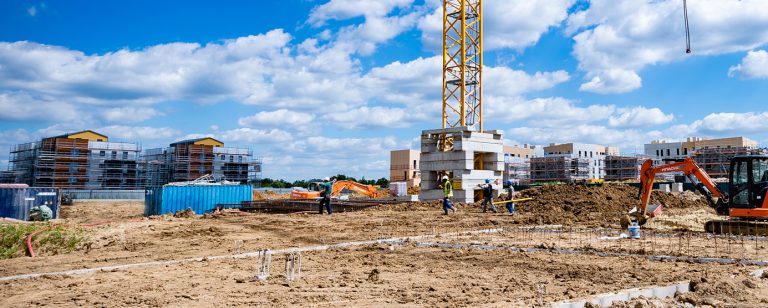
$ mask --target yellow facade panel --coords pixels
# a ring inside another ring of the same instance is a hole
[[[194,142],[195,145],[207,145],[215,147],[223,147],[224,145],[224,143],[215,139],[211,138],[206,138]]]
[[[69,139],[83,139],[91,141],[99,141],[106,142],[108,141],[108,137],[104,135],[91,131],[84,131],[82,132],[74,133],[66,136]]]

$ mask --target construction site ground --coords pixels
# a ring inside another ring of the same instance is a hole
[[[635,199],[636,189],[567,187],[526,191],[523,195],[534,195],[535,202],[518,204],[516,216],[484,214],[477,205],[462,205],[457,213],[444,216],[438,203],[399,204],[362,211],[320,216],[314,213],[286,214],[244,213],[233,211],[204,215],[181,214],[143,218],[143,202],[81,202],[62,208],[62,222],[82,229],[88,238],[70,254],[51,255],[42,250],[37,258],[25,257],[0,260],[0,277],[85,269],[146,262],[229,255],[267,249],[271,250],[420,235],[424,237],[396,243],[366,245],[302,252],[301,278],[289,283],[285,279],[284,255],[273,255],[271,277],[265,281],[254,279],[258,268],[256,258],[218,259],[151,265],[79,274],[55,275],[0,281],[0,296],[4,297],[3,306],[26,307],[33,305],[77,306],[210,306],[225,303],[236,306],[273,305],[368,306],[372,305],[481,306],[536,306],[632,288],[692,281],[698,288],[671,299],[642,299],[615,305],[633,307],[638,303],[713,305],[724,303],[758,307],[766,305],[768,280],[750,276],[751,272],[766,266],[759,264],[724,264],[677,260],[655,261],[646,257],[654,255],[731,258],[742,260],[766,260],[768,241],[756,238],[741,239],[709,237],[702,233],[698,221],[715,215],[697,195],[656,196],[670,206],[645,229],[642,240],[619,239],[618,220],[608,216],[625,212]],[[550,195],[568,193],[570,197],[556,200]],[[489,234],[467,233],[487,229]]]

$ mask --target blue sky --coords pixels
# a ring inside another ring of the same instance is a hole
[[[145,148],[162,146],[185,137],[213,136],[232,146],[248,147],[265,160],[264,176],[289,179],[312,178],[339,173],[370,178],[388,176],[389,150],[418,147],[420,130],[440,127],[440,69],[441,1],[431,0],[141,1],[32,1],[8,0],[0,2],[0,170],[8,167],[8,147],[45,136],[84,129],[102,131],[114,140],[138,142]],[[693,54],[685,55],[681,0],[538,0],[485,0],[484,36],[486,49],[484,79],[485,128],[503,130],[508,144],[564,142],[583,142],[617,146],[630,155],[653,139],[680,140],[690,136],[719,137],[743,135],[768,145],[768,111],[764,100],[768,95],[768,2],[759,0],[703,0],[690,3]]]

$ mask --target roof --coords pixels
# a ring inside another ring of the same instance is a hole
[[[106,141],[108,138],[108,136],[98,133],[92,130],[84,130],[82,131],[74,132],[56,136],[50,137],[51,138],[68,138],[71,136],[80,134],[89,133],[97,135],[103,137]]]
[[[202,137],[204,138],[199,138],[183,140],[177,142],[171,143],[171,146],[182,144],[200,144],[206,141],[218,144],[214,146],[222,146],[225,144],[224,143],[216,139],[209,137]]]

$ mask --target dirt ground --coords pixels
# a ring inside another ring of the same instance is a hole
[[[271,277],[265,281],[254,280],[256,263],[245,260],[190,263],[165,267],[144,268],[68,277],[49,277],[2,283],[4,307],[27,307],[32,305],[79,306],[159,306],[200,307],[225,303],[232,306],[285,306],[308,305],[333,306],[401,306],[416,305],[450,307],[463,306],[532,306],[639,286],[662,285],[684,280],[717,279],[731,275],[741,275],[754,268],[678,263],[656,263],[632,258],[603,258],[598,262],[582,256],[556,256],[542,253],[526,254],[470,250],[448,250],[376,246],[362,249],[304,253],[302,260],[302,278],[292,283],[286,283],[280,258],[275,258]],[[28,292],[32,285],[36,292]]]
[[[225,303],[235,306],[317,306],[530,306],[611,291],[705,277],[713,281],[744,275],[754,267],[692,264],[677,262],[651,262],[635,258],[591,257],[534,253],[530,254],[495,251],[463,250],[382,246],[320,252],[303,253],[302,279],[289,284],[283,279],[282,256],[274,257],[272,278],[266,281],[252,281],[256,268],[256,259],[204,261],[71,276],[48,276],[0,283],[0,295],[6,299],[2,306],[54,305],[59,306],[209,306]],[[590,188],[569,187],[571,198],[554,199],[553,194],[562,192],[543,189],[525,193],[539,201],[518,204],[518,215],[483,214],[477,205],[460,206],[458,213],[444,216],[438,203],[392,205],[360,212],[336,213],[332,216],[312,214],[269,214],[232,212],[184,217],[169,216],[142,218],[143,202],[81,202],[62,208],[61,215],[64,223],[84,225],[88,240],[73,253],[0,260],[0,276],[59,271],[164,260],[223,255],[267,249],[277,249],[386,238],[549,223],[587,226],[618,225],[617,215],[624,212],[637,193],[637,189],[624,187]],[[666,224],[659,219],[659,229],[685,225],[689,215],[708,216],[707,207],[699,197],[662,195],[658,197],[668,208]],[[763,297],[738,299],[742,304],[759,304]]]

